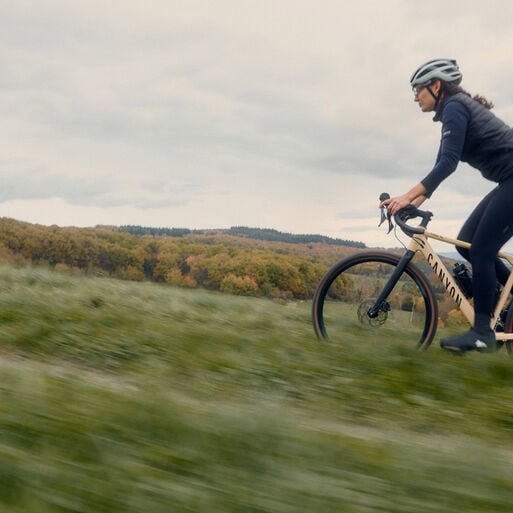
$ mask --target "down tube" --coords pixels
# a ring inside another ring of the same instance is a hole
[[[474,316],[474,311],[472,306],[464,295],[451,274],[438,255],[433,249],[425,237],[419,236],[414,236],[412,240],[412,245],[415,244],[425,257],[426,261],[440,281],[446,292],[460,309],[470,324],[473,324]]]

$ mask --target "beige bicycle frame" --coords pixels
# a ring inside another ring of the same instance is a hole
[[[427,239],[432,239],[463,248],[470,248],[470,244],[460,240],[447,237],[430,232],[424,230],[424,234],[414,234],[408,247],[412,251],[422,253],[429,266],[438,277],[445,289],[446,293],[450,295],[471,325],[473,324],[474,318],[474,309],[472,304],[464,295],[453,277]],[[492,317],[491,324],[492,330],[496,323],[498,318],[507,301],[509,291],[513,286],[513,269],[503,289]],[[497,340],[513,340],[513,333],[508,333],[496,332],[496,336]],[[500,252],[497,256],[506,260],[513,268],[513,255]]]

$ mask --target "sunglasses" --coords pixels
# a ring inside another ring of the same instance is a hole
[[[412,88],[415,99],[416,97],[417,99],[421,91],[427,87],[428,86],[423,86],[419,87],[416,87]]]
[[[426,84],[426,85],[414,87],[412,89],[413,93],[415,98],[418,98],[418,96],[422,90],[431,85],[432,84]]]

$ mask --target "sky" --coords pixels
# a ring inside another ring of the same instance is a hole
[[[513,3],[509,0],[451,0],[183,0],[71,0],[0,0],[0,215],[39,224],[64,226],[127,225],[192,228],[260,227],[295,233],[313,233],[363,242],[370,246],[397,246],[397,240],[378,225],[378,197],[383,190],[395,195],[406,192],[429,172],[436,156],[441,127],[414,102],[408,79],[415,68],[430,58],[457,58],[463,73],[463,86],[473,94],[480,93],[495,102],[495,114],[513,125]],[[495,185],[484,180],[479,172],[461,163],[456,172],[446,180],[424,206],[435,213],[430,229],[453,237],[478,200]]]

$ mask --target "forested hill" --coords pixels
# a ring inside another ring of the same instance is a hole
[[[100,226],[95,228],[83,228],[34,225],[8,218],[0,218],[0,260],[10,263],[47,265],[129,280],[146,280],[194,288],[202,288],[235,294],[299,299],[310,298],[319,280],[326,269],[340,259],[360,250],[364,245],[315,236],[295,236],[271,230],[236,228],[228,230],[214,230],[154,229]]]
[[[365,248],[365,244],[360,242],[312,234],[293,234],[272,229],[249,228],[249,227],[238,226],[229,228],[225,233],[232,235],[241,236],[259,240],[282,242],[298,244],[319,243],[346,246],[350,247]]]
[[[235,226],[228,229],[213,230],[218,233],[265,241],[282,242],[294,244],[300,244],[319,243],[352,247],[359,248],[366,248],[365,243],[313,234],[294,234],[271,229],[253,228],[242,226]],[[174,237],[180,237],[191,234],[205,234],[212,231],[212,230],[193,230],[184,228],[162,228],[146,227],[130,225],[124,225],[119,228],[119,231],[137,235],[169,236]]]

